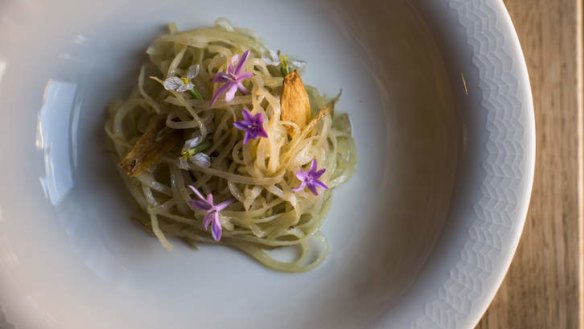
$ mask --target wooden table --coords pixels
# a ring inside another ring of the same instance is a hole
[[[583,196],[583,176],[582,43],[582,0],[505,0],[519,35],[528,65],[534,98],[537,135],[537,149],[535,179],[530,209],[521,242],[508,274],[494,301],[477,327],[481,329],[584,329],[583,306]]]

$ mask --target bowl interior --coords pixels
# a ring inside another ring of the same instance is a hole
[[[209,2],[180,0],[139,2],[107,0],[96,6],[87,1],[61,0],[49,3],[42,1],[8,1],[0,5],[0,147],[3,157],[0,168],[5,175],[0,196],[0,312],[21,328],[190,328],[194,327],[297,328],[340,328],[375,327],[379,318],[397,305],[426,262],[447,221],[455,184],[460,140],[456,101],[444,59],[428,24],[410,1],[283,1],[255,0],[252,4],[224,0]],[[147,46],[170,21],[185,29],[212,24],[215,17],[229,17],[234,25],[255,30],[271,48],[283,50],[308,62],[304,81],[331,95],[344,90],[338,109],[351,115],[359,161],[354,177],[335,192],[323,229],[331,248],[326,262],[314,271],[301,274],[286,274],[266,270],[244,255],[226,248],[206,246],[194,251],[174,240],[175,249],[169,253],[130,221],[133,207],[107,151],[103,127],[107,103],[126,95],[135,82]]]

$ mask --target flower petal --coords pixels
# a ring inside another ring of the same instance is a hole
[[[242,81],[246,79],[250,78],[254,76],[254,74],[250,72],[244,72],[237,75],[237,79],[238,81]]]
[[[210,158],[207,154],[203,153],[197,153],[189,159],[192,163],[200,167],[204,167],[206,168],[210,167],[211,163]]]
[[[268,134],[267,133],[263,127],[259,127],[261,128],[257,131],[257,136],[264,137],[264,138],[268,138]]]
[[[212,222],[211,229],[213,238],[215,241],[219,241],[221,239],[222,233],[222,227],[220,222],[219,215],[217,212],[214,212],[214,218]]]
[[[188,188],[190,188],[200,200],[205,200],[205,197],[192,185],[188,185]]]
[[[248,125],[242,121],[236,121],[235,123],[234,121],[234,126],[238,129],[245,131],[247,131],[248,127]]]
[[[183,147],[183,150],[188,150],[193,148],[201,144],[203,137],[199,135],[196,136],[196,137],[186,140]]]
[[[186,77],[190,80],[194,79],[199,73],[200,71],[200,65],[196,64],[197,65],[193,65],[188,68],[187,75]]]
[[[182,157],[182,156],[178,158],[178,167],[183,170],[189,170],[190,168],[187,161],[184,157]]]
[[[272,50],[269,50],[268,52],[268,56],[265,56],[262,58],[267,65],[276,66],[280,65],[280,63],[279,56],[276,51]]]
[[[253,138],[249,132],[247,131],[246,130],[244,137],[243,143],[244,145],[247,144],[249,140]]]
[[[273,60],[267,56],[265,56],[261,58],[267,66],[278,66],[279,64],[279,62]]]
[[[306,186],[306,184],[303,180],[300,185],[297,187],[292,189],[293,192],[298,192],[302,191]]]
[[[304,61],[297,60],[294,60],[290,61],[290,66],[291,66],[296,69],[300,70],[306,67],[307,63]]]
[[[312,177],[317,179],[321,177],[326,171],[326,169],[324,168],[322,169],[321,169],[317,171],[312,174]]]
[[[207,230],[209,225],[213,220],[213,219],[215,212],[209,212],[203,219],[203,225],[206,231]]]
[[[310,166],[309,172],[315,172],[317,168],[317,163],[316,159],[313,159],[311,163],[311,168]]]
[[[301,181],[305,181],[306,177],[307,179],[308,174],[309,173],[302,170],[301,170],[299,171],[294,175]]]
[[[317,186],[311,185],[313,184],[308,184],[307,186],[310,191],[315,195],[319,195],[319,193],[316,187]]]
[[[191,200],[191,202],[190,204],[199,210],[208,211],[212,209],[213,209],[213,205],[201,200]]]
[[[210,106],[213,106],[219,97],[230,87],[230,83],[227,83],[217,89],[213,95],[210,104]]]
[[[206,199],[207,203],[210,203],[208,204],[213,205],[213,196],[210,192],[208,195],[207,193],[207,197]]]
[[[319,180],[315,180],[314,179],[313,184],[324,189],[329,189],[329,187],[323,182]]]
[[[233,100],[238,89],[236,84],[228,84],[229,88],[226,93],[225,96],[225,101],[229,102]]]
[[[242,69],[250,53],[250,50],[246,50],[242,55],[235,69],[235,74],[238,75]]]
[[[240,82],[237,83],[237,87],[241,92],[243,94],[248,94],[249,90],[248,92],[248,89]]]
[[[188,83],[190,84],[184,84],[180,86],[176,89],[177,92],[181,92],[181,93],[189,90],[192,89],[192,84]]]
[[[271,57],[274,61],[279,61],[280,57],[280,51],[269,50],[269,53]]]
[[[168,78],[163,81],[163,85],[166,90],[173,91],[177,89],[183,85],[183,83],[181,79],[177,77],[171,77],[169,78]]]
[[[230,62],[227,67],[226,72],[230,78],[230,79],[232,82],[235,76],[235,72],[234,67]]]
[[[218,72],[213,78],[213,82],[218,83],[226,83],[231,81],[231,79],[229,75],[223,72]]]
[[[257,125],[261,126],[263,124],[264,118],[263,114],[260,112],[261,113],[257,113],[253,118],[253,120]]]
[[[234,202],[235,201],[230,199],[225,201],[224,201],[214,206],[217,211],[222,211]]]
[[[230,61],[230,64],[234,66],[235,68],[237,65],[237,63],[239,59],[239,54],[234,54],[236,55],[233,55]]]
[[[248,123],[252,123],[254,118],[254,117],[251,113],[247,108],[245,108],[242,110],[242,114],[244,118],[244,120]]]

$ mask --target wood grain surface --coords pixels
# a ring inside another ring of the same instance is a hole
[[[523,236],[508,274],[494,301],[476,328],[481,329],[584,329],[582,294],[582,268],[583,264],[582,231],[582,36],[582,0],[505,0],[519,36],[528,65],[534,98],[537,135],[537,149],[535,178],[531,204]]]

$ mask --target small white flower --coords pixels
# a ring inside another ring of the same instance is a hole
[[[287,55],[283,54],[279,51],[269,50],[267,55],[262,57],[262,58],[267,65],[276,66],[287,65],[290,67],[285,69],[298,70],[302,70],[306,66],[306,62],[298,60],[288,59]]]
[[[200,65],[193,65],[188,68],[187,77],[169,77],[163,81],[163,85],[165,89],[171,91],[183,92],[194,89],[194,85],[192,81],[198,74],[200,70]]]
[[[268,56],[266,56],[262,57],[262,58],[267,65],[278,66],[280,65],[280,58],[279,53],[273,50],[269,50],[268,52]]]
[[[203,167],[210,167],[211,163],[211,159],[206,153],[198,152],[197,148],[202,145],[203,139],[200,135],[185,141],[178,164],[179,168],[185,170],[189,169],[188,161],[198,166]],[[207,147],[204,145],[203,149]]]

